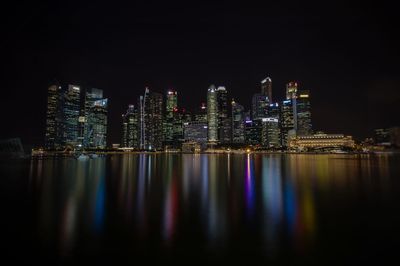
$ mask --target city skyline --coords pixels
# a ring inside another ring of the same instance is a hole
[[[268,74],[273,80],[274,95],[281,99],[285,96],[285,84],[291,80],[297,80],[302,88],[313,91],[313,126],[328,132],[342,132],[353,135],[359,139],[372,135],[372,129],[400,125],[400,119],[396,114],[396,107],[399,102],[397,63],[399,58],[394,9],[388,3],[377,6],[343,4],[337,3],[327,6],[289,3],[281,4],[271,3],[266,14],[263,7],[234,3],[205,3],[195,8],[174,3],[156,5],[142,3],[117,6],[68,3],[35,4],[25,3],[10,9],[4,18],[6,30],[3,45],[5,53],[4,62],[6,76],[3,85],[5,92],[0,109],[3,122],[8,125],[1,134],[1,138],[20,137],[25,144],[39,144],[43,142],[45,105],[45,90],[55,78],[62,83],[77,84],[84,88],[91,87],[103,89],[111,100],[110,121],[117,121],[128,105],[133,102],[146,86],[161,93],[170,88],[178,90],[188,109],[197,108],[199,99],[206,102],[206,96],[203,91],[211,84],[223,84],[240,104],[248,108],[252,102],[248,95],[259,91],[259,84]],[[110,142],[119,142],[119,124],[111,122]]]

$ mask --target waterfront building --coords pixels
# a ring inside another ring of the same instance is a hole
[[[248,120],[246,121],[245,122],[245,143],[249,145],[261,145],[262,131],[262,120]]]
[[[46,125],[45,134],[45,148],[49,150],[61,149],[63,145],[63,114],[62,110],[63,106],[63,92],[61,86],[57,85],[52,85],[48,88],[47,97]]]
[[[268,118],[263,118],[262,121],[261,145],[266,148],[271,149],[275,149],[280,148],[281,145],[280,140],[280,127],[278,118],[272,117],[266,117]]]
[[[230,143],[231,141],[231,125],[230,120],[228,116],[228,111],[227,92],[226,88],[222,86],[219,86],[216,91],[217,93],[217,102],[218,108],[217,106],[218,120],[218,135],[217,140],[218,138],[219,143],[223,144]]]
[[[83,110],[81,110],[81,116],[79,117],[80,129],[80,141],[83,145],[85,147],[93,147],[93,136],[92,134],[94,125],[89,123],[89,118],[91,114],[91,110],[93,110],[94,104],[95,102],[103,99],[103,90],[98,89],[94,88],[85,91],[85,98]]]
[[[135,107],[134,105],[129,105],[128,108],[127,112],[122,116],[123,120],[123,125],[122,144],[121,146],[125,148],[133,148],[138,149],[139,147],[139,118],[138,111]]]
[[[144,95],[139,97],[139,114],[140,136],[139,138],[140,142],[140,149],[147,150],[162,150],[163,132],[163,98],[162,94],[155,92],[151,91],[146,87]]]
[[[64,136],[65,144],[69,146],[76,146],[81,143],[79,143],[79,126],[80,106],[81,100],[80,102],[81,91],[79,86],[73,85],[68,85],[68,87],[64,94],[64,104],[63,108],[64,126]]]
[[[108,99],[101,99],[93,102],[93,105],[89,108],[88,112],[87,125],[88,135],[84,137],[87,138],[87,142],[85,146],[91,148],[102,149],[106,148],[107,144],[107,123],[108,103]]]
[[[169,90],[167,91],[165,108],[164,131],[164,141],[166,145],[168,145],[172,144],[174,140],[174,136],[176,133],[175,129],[175,125],[177,122],[178,117],[177,110],[177,92],[173,90]]]
[[[244,143],[245,141],[244,127],[245,127],[244,107],[238,103],[233,100],[232,99],[231,105],[232,113],[231,118],[232,116],[232,130],[231,128],[232,134],[232,143]]]
[[[281,144],[283,147],[287,147],[288,145],[289,136],[293,135],[293,132],[295,132],[295,125],[296,123],[294,117],[293,103],[293,99],[289,99],[291,100],[286,100],[281,103],[280,108],[280,116],[281,138]]]
[[[298,136],[294,137],[289,140],[289,148],[292,149],[301,151],[306,150],[318,150],[345,149],[351,149],[355,147],[355,142],[351,136],[346,136],[342,134],[312,134],[314,135],[302,136]]]
[[[296,134],[299,135],[308,135],[312,134],[311,110],[310,103],[310,92],[307,90],[299,90],[296,99],[297,108],[296,106],[297,118],[297,123]]]
[[[207,112],[208,134],[208,140],[209,144],[216,144],[218,141],[218,110],[217,93],[216,88],[213,84],[208,88],[207,97]]]

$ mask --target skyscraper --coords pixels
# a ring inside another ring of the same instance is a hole
[[[94,119],[95,115],[92,114],[92,111],[100,112],[105,114],[107,117],[107,101],[103,102],[97,102],[97,108],[94,108],[95,102],[103,99],[103,90],[93,88],[86,91],[85,96],[84,108],[83,113],[81,118],[80,116],[80,122],[83,122],[83,132],[82,136],[84,146],[94,148],[94,137],[93,133],[94,133],[95,123],[101,120]],[[103,111],[99,111],[102,107]],[[100,114],[97,112],[96,116]]]
[[[208,88],[207,99],[207,112],[208,134],[208,142],[211,144],[216,144],[218,140],[218,110],[217,93],[216,88],[213,84]]]
[[[268,116],[268,109],[269,103],[268,96],[258,93],[256,94],[254,94],[252,98],[252,120],[255,120],[264,118]]]
[[[154,92],[150,92],[146,87],[144,96],[140,96],[139,100],[140,114],[140,148],[147,150],[162,150],[163,130],[163,98],[162,94]]]
[[[270,77],[268,77],[261,81],[261,94],[264,95],[268,96],[268,99],[271,104],[272,100],[272,81]]]
[[[231,103],[232,107],[232,130],[231,128],[232,134],[232,142],[235,143],[244,143],[245,141],[244,126],[245,122],[244,111],[244,107],[238,103],[233,100],[232,101]]]
[[[217,89],[218,114],[218,139],[219,143],[230,143],[231,141],[231,124],[228,115],[228,111],[227,92],[226,88],[220,85]]]
[[[297,94],[297,90],[298,86],[297,82],[289,82],[286,86],[286,100],[289,100],[295,98]]]
[[[93,102],[93,104],[89,107],[87,121],[88,133],[87,137],[88,143],[87,147],[93,148],[102,149],[106,148],[107,142],[107,123],[108,103],[108,99],[101,99]]]
[[[123,121],[123,125],[122,127],[123,131],[122,138],[122,147],[129,148],[139,148],[139,122],[138,111],[135,107],[134,105],[129,105],[127,110],[125,114],[122,115]]]
[[[52,85],[48,88],[47,105],[46,119],[45,142],[45,148],[49,150],[57,149],[61,149],[63,144],[63,126],[62,107],[63,99],[62,90],[61,86],[57,85]]]
[[[166,105],[164,125],[164,139],[165,143],[169,145],[170,143],[171,145],[174,140],[174,127],[175,121],[177,118],[177,92],[172,90],[168,90],[167,92],[166,99]]]
[[[262,146],[267,148],[270,149],[275,148],[275,149],[280,147],[281,146],[280,139],[280,130],[279,121],[277,118],[273,117],[262,118],[262,135],[261,142]]]
[[[311,111],[310,102],[310,92],[307,90],[298,90],[298,95],[296,99],[297,109],[296,107],[297,117],[297,130],[296,134],[300,136],[301,135],[311,135],[312,133]]]
[[[80,87],[73,85],[68,85],[68,87],[64,94],[64,137],[66,145],[70,145],[74,146],[78,144],[79,130],[79,126],[80,104]]]
[[[281,143],[283,147],[287,147],[288,143],[288,137],[292,135],[295,130],[295,124],[293,106],[293,100],[291,99],[292,100],[284,100],[280,106],[281,132]]]

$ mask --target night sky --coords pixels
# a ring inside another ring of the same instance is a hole
[[[298,81],[300,89],[311,89],[314,129],[334,133],[353,134],[357,139],[372,135],[372,129],[377,127],[400,126],[399,110],[400,103],[399,32],[397,25],[398,9],[381,1],[374,5],[363,1],[339,4],[322,1],[307,4],[284,1],[264,2],[260,5],[236,1],[188,1],[181,3],[170,1],[131,1],[123,4],[115,1],[99,2],[53,1],[49,3],[34,1],[22,1],[9,6],[2,6],[1,19],[1,58],[2,71],[0,112],[2,121],[1,138],[21,137],[23,144],[43,144],[44,138],[47,87],[52,81],[102,89],[109,100],[109,143],[119,143],[121,115],[130,103],[134,103],[146,86],[155,91],[164,92],[171,87],[179,92],[178,105],[194,110],[205,99],[209,84],[226,85],[229,95],[250,109],[251,96],[260,90],[260,81],[269,75],[273,82],[273,97],[282,101],[285,91],[285,84],[292,80]]]

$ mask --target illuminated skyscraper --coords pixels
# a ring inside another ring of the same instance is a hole
[[[63,108],[64,112],[64,134],[65,144],[74,146],[78,145],[79,129],[80,102],[80,87],[73,85],[69,85],[67,89],[64,94],[64,104]]]
[[[122,137],[122,141],[121,146],[127,148],[139,148],[139,122],[138,111],[135,107],[134,105],[129,105],[128,108],[127,113],[122,116],[123,122],[122,128],[123,132]]]
[[[291,99],[296,98],[297,94],[297,90],[298,86],[297,82],[289,82],[286,86],[286,100],[290,100]]]
[[[264,95],[268,96],[268,99],[271,104],[272,100],[272,81],[270,77],[268,77],[261,81],[261,94]]]
[[[217,93],[216,88],[213,84],[208,88],[207,99],[207,111],[208,133],[208,143],[213,144],[217,143],[218,139],[218,110]]]
[[[296,99],[297,109],[296,107],[297,117],[297,135],[302,136],[307,135],[311,135],[312,133],[311,111],[310,102],[310,94],[308,90],[302,90],[298,92],[298,95]]]
[[[231,141],[231,125],[230,121],[228,117],[228,110],[227,95],[227,91],[225,87],[221,86],[219,86],[216,91],[217,91],[218,115],[218,139],[219,143],[230,143]]]
[[[162,94],[154,92],[150,92],[146,87],[144,96],[140,96],[139,100],[140,116],[140,148],[146,150],[162,150],[163,130],[163,98]]]
[[[235,143],[244,143],[245,141],[244,126],[245,122],[244,111],[244,107],[233,100],[232,99],[231,105],[232,103],[232,142]]]
[[[91,110],[92,111],[96,110],[96,113],[101,108],[98,108],[94,109],[94,106],[95,102],[103,99],[103,91],[99,89],[92,88],[92,89],[87,90],[85,94],[85,100],[83,113],[79,120],[83,125],[83,131],[84,131],[82,135],[83,143],[85,147],[94,147],[93,144],[94,146],[93,140],[94,140],[93,136],[94,124],[92,124],[96,121],[92,119],[89,123],[89,118],[91,114]],[[107,103],[105,103],[105,105],[101,107],[107,109]],[[107,115],[107,111],[106,109],[106,113]]]
[[[45,143],[45,148],[50,150],[57,149],[61,149],[63,145],[63,124],[62,109],[63,97],[62,90],[61,86],[57,85],[52,85],[48,88],[47,105],[46,120]]]
[[[274,148],[278,148],[281,146],[280,139],[280,127],[278,118],[272,117],[262,118],[262,135],[261,142],[262,146],[267,148],[270,149]]]
[[[295,130],[295,123],[293,107],[293,100],[284,100],[280,106],[281,131],[281,143],[283,147],[287,147],[288,143],[288,139],[290,135],[292,135]]]
[[[88,140],[88,147],[93,148],[102,149],[106,148],[107,142],[107,123],[108,103],[108,99],[101,99],[93,102],[93,104],[89,107],[87,121],[88,135],[86,136]]]
[[[252,119],[255,120],[265,118],[268,116],[268,111],[269,103],[268,96],[262,94],[256,93],[258,94],[254,94],[252,98]]]
[[[168,90],[170,91],[167,91],[166,100],[166,110],[164,122],[164,140],[166,144],[171,144],[174,140],[174,124],[176,123],[177,115],[177,92],[172,90]]]

